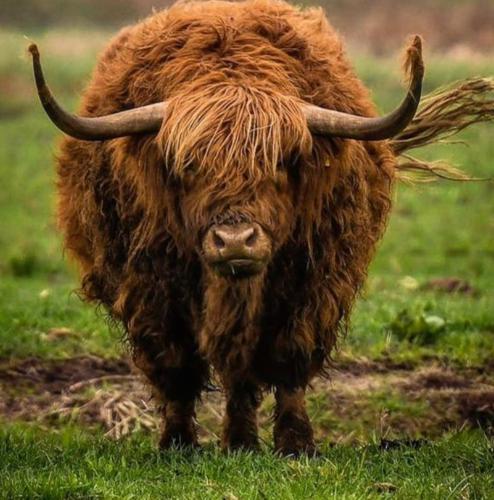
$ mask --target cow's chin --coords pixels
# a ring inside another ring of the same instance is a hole
[[[213,272],[217,275],[230,280],[240,280],[255,277],[261,275],[266,266],[266,262],[259,260],[243,258],[233,258],[235,259],[221,260],[208,263],[208,265]]]

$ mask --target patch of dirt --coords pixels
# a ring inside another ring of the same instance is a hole
[[[20,361],[0,360],[0,384],[14,384],[18,386],[35,386],[51,393],[58,394],[72,384],[108,375],[126,375],[131,373],[130,364],[124,359],[106,359],[94,356],[85,356],[70,359],[58,360],[44,360],[37,358],[27,358]]]
[[[458,399],[458,410],[460,415],[463,420],[473,426],[479,426],[483,428],[492,428],[494,425],[494,392],[491,388],[486,389],[474,390],[463,392]]]
[[[419,371],[412,380],[403,384],[402,388],[407,391],[414,392],[425,390],[460,389],[470,388],[474,384],[472,380],[465,377],[464,375],[456,373],[450,369],[442,369],[435,367]]]
[[[131,366],[124,360],[118,359],[113,360],[96,357],[79,357],[67,360],[42,360],[38,358],[29,358],[18,361],[0,360],[0,415],[9,419],[34,420],[42,418],[48,410],[62,400],[64,394],[75,384],[110,375],[129,375]]]
[[[432,438],[459,427],[480,427],[491,430],[494,426],[494,374],[491,366],[466,369],[447,368],[434,361],[419,368],[385,359],[378,361],[360,360],[344,360],[334,365],[328,380],[318,379],[308,395],[308,407],[318,438],[341,442],[360,442],[377,435],[382,435],[386,450],[392,448],[390,443]],[[103,426],[111,438],[119,438],[139,429],[155,431],[159,428],[159,418],[147,388],[125,359],[104,359],[96,357],[80,357],[66,360],[43,360],[35,358],[14,361],[0,360],[0,418],[36,421],[55,426],[69,418],[90,426]],[[223,413],[224,399],[220,390],[206,392],[198,408],[199,435],[203,441],[218,440]],[[260,409],[261,436],[268,440],[273,406],[273,395],[268,394]]]
[[[476,290],[468,281],[458,278],[450,277],[448,278],[440,278],[431,280],[426,283],[423,288],[427,290],[452,294],[456,293],[464,295],[475,296],[479,294],[478,290]]]

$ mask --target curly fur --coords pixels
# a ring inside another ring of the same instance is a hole
[[[58,160],[59,221],[67,247],[81,266],[83,291],[87,299],[101,303],[127,328],[136,364],[144,371],[164,401],[197,397],[207,378],[210,363],[226,386],[234,386],[237,380],[249,378],[262,386],[304,387],[314,375],[320,373],[350,315],[354,300],[366,277],[367,268],[386,223],[396,159],[387,142],[371,143],[311,136],[299,105],[302,100],[327,108],[367,116],[376,114],[367,91],[352,70],[338,37],[320,9],[300,10],[278,0],[249,0],[233,4],[228,2],[180,3],[122,31],[103,53],[82,101],[82,114],[92,117],[165,100],[169,100],[168,114],[159,134],[94,143],[65,139]],[[255,220],[270,234],[275,251],[272,261],[262,276],[236,282],[215,276],[201,262],[200,238],[215,220]]]

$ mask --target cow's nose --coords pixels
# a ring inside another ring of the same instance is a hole
[[[222,275],[237,277],[249,276],[259,273],[268,262],[271,254],[271,241],[268,235],[259,224],[239,223],[241,224],[231,224],[213,225],[206,234],[203,243],[203,253],[206,263],[211,266]]]
[[[256,227],[252,226],[242,227],[238,228],[234,226],[221,226],[212,229],[212,236],[213,242],[220,254],[221,255],[226,257],[230,254],[249,255],[254,248],[255,245],[258,238],[258,231]]]

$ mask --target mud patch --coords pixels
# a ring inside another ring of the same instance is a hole
[[[403,384],[402,389],[408,391],[415,392],[423,390],[461,389],[472,387],[473,381],[462,374],[457,373],[450,369],[433,367],[428,369],[423,369],[417,372],[407,383]]]
[[[410,440],[414,442],[437,437],[452,430],[463,427],[492,429],[494,425],[494,377],[488,367],[464,369],[445,368],[433,361],[419,369],[410,365],[395,364],[390,361],[346,360],[335,365],[331,372],[330,380],[317,380],[308,395],[308,407],[318,439],[334,442],[364,442],[377,436],[390,443],[396,440]],[[67,360],[42,360],[33,358],[17,361],[0,360],[0,418],[39,422],[51,426],[62,425],[70,419],[88,426],[104,426],[109,437],[119,438],[140,429],[156,432],[159,427],[159,417],[149,391],[125,359],[103,359],[96,357],[81,357]],[[224,399],[220,391],[206,393],[198,407],[198,421],[201,439],[205,441],[218,440],[223,415]],[[274,403],[272,394],[268,394],[261,407],[259,416],[262,440],[270,441],[271,419]]]
[[[117,359],[104,359],[97,357],[79,357],[66,360],[41,360],[37,358],[29,358],[19,361],[0,360],[0,416],[9,419],[34,420],[40,418],[75,384],[110,375],[130,375],[130,366],[125,360]]]
[[[0,360],[0,384],[4,385],[13,384],[19,386],[38,386],[51,393],[59,393],[69,386],[78,382],[85,381],[107,375],[126,375],[131,373],[130,363],[123,359],[106,359],[93,356],[85,356],[63,360],[42,360],[38,358],[28,358],[20,361]]]
[[[441,278],[430,280],[422,287],[426,290],[430,290],[438,292],[442,292],[450,294],[459,294],[473,296],[479,296],[479,291],[472,286],[468,281],[458,278],[451,277],[453,278]]]

